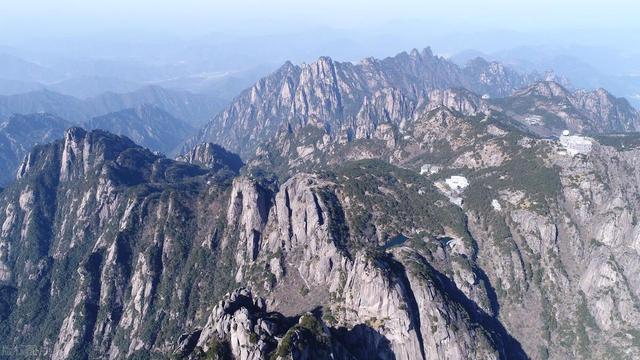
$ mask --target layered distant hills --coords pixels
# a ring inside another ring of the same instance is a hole
[[[47,90],[40,90],[16,95],[0,96],[0,115],[10,115],[15,113],[26,114],[40,112],[50,113],[61,117],[73,122],[81,123],[94,117],[112,112],[147,104],[156,106],[195,127],[199,126],[208,120],[227,103],[223,100],[212,96],[194,94],[189,92],[170,90],[155,86],[149,86],[132,92],[122,93],[105,93],[98,96],[81,99]]]
[[[141,105],[134,108],[129,108],[100,116],[95,117],[85,122],[71,122],[54,115],[46,113],[39,113],[24,115],[15,114],[4,118],[0,125],[0,183],[7,184],[15,178],[17,168],[24,155],[35,145],[47,143],[62,137],[65,130],[71,127],[80,125],[90,129],[100,129],[109,131],[113,133],[126,136],[149,149],[166,154],[175,154],[185,139],[194,134],[194,128],[185,122],[174,117],[158,107],[150,105]]]
[[[96,117],[85,123],[85,126],[89,129],[102,129],[120,135],[126,136],[135,142],[147,148],[167,154],[171,154],[175,152],[184,139],[193,134],[195,129],[188,124],[174,117],[157,106],[145,105],[134,107],[123,110]]]

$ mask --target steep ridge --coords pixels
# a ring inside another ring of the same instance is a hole
[[[429,53],[414,52],[383,60],[368,59],[359,65],[338,63],[324,57],[314,64],[299,67],[289,64],[257,84],[219,116],[226,146],[252,143],[242,151],[252,155],[244,168],[240,158],[217,145],[203,143],[173,161],[137,146],[131,140],[102,131],[68,130],[60,142],[34,148],[19,167],[18,180],[0,193],[0,345],[21,346],[27,333],[41,349],[43,358],[216,358],[265,359],[305,358],[360,359],[495,359],[640,358],[640,283],[636,277],[640,260],[637,192],[640,181],[640,140],[636,134],[606,134],[611,131],[630,131],[634,113],[604,91],[573,93],[552,82],[540,82],[502,99],[497,81],[478,82],[498,89],[492,98],[445,84],[464,71]],[[534,128],[517,112],[532,101],[533,110],[549,112],[543,119],[565,113],[579,131],[603,132],[592,137],[581,134],[555,136],[557,128],[545,122]],[[476,61],[482,75],[509,76],[509,70]]]
[[[385,156],[312,164],[305,173],[298,169],[281,184],[254,164],[237,176],[237,159],[211,145],[198,148],[187,161],[221,165],[212,170],[156,156],[127,139],[99,131],[68,130],[61,142],[35,148],[24,160],[15,183],[2,192],[0,218],[3,223],[0,264],[4,345],[20,345],[27,324],[31,336],[52,359],[107,354],[113,358],[174,356],[200,358],[225,352],[244,359],[301,357],[326,358],[498,358],[634,357],[640,353],[634,330],[640,319],[638,297],[640,286],[633,277],[638,261],[635,190],[639,168],[637,148],[602,145],[592,138],[572,136],[555,141],[533,138],[483,113],[469,116],[439,105],[406,128],[411,139],[404,139]],[[392,154],[421,148],[414,156]],[[359,142],[348,142],[339,157]],[[222,296],[238,286],[249,289]]]
[[[16,171],[23,158],[30,150],[34,145],[47,143],[55,140],[61,138],[65,130],[73,125],[62,119],[52,115],[44,113],[39,114],[21,115],[13,115],[8,117],[0,123],[0,185],[4,186],[15,179]]]
[[[223,111],[212,120],[185,146],[184,151],[199,143],[213,141],[241,154],[245,158],[250,156],[258,143],[268,139],[283,127],[297,128],[317,122],[331,131],[349,131],[357,120],[357,116],[373,106],[392,109],[391,113],[379,114],[378,121],[401,121],[410,117],[413,111],[423,102],[430,91],[452,88],[464,88],[492,96],[505,96],[538,77],[534,75],[524,77],[495,63],[487,63],[480,66],[475,62],[472,67],[462,69],[451,62],[432,54],[430,48],[420,52],[402,53],[397,56],[380,60],[368,58],[357,64],[336,62],[325,56],[314,63],[297,66],[288,62],[277,71],[259,81],[240,95]]]
[[[176,160],[185,162],[211,169],[216,170],[227,167],[234,172],[239,172],[244,165],[239,156],[228,151],[219,145],[210,143],[200,144],[195,147],[187,154],[178,156]]]
[[[171,346],[183,326],[203,317],[216,298],[228,290],[225,280],[225,255],[215,250],[224,225],[214,219],[224,218],[225,195],[230,173],[214,173],[195,166],[176,162],[155,155],[124,138],[99,131],[87,132],[77,127],[66,131],[63,141],[34,148],[20,167],[19,180],[2,193],[4,231],[1,240],[2,331],[3,346],[23,345],[25,335],[44,352],[39,355],[57,359],[94,356],[128,357]],[[203,259],[218,259],[214,264]],[[205,281],[209,276],[217,281]]]
[[[0,200],[4,230],[0,242],[3,346],[20,345],[27,326],[32,342],[42,345],[43,357],[62,358],[107,355],[114,358],[162,356],[199,345],[206,354],[215,338],[228,343],[234,355],[243,358],[283,357],[302,348],[291,344],[307,344],[307,354],[343,354],[346,359],[379,353],[398,358],[464,356],[474,358],[504,358],[516,343],[503,328],[476,319],[492,316],[474,303],[488,297],[482,287],[468,292],[468,297],[455,292],[412,246],[377,251],[379,243],[387,240],[382,230],[373,238],[350,221],[358,216],[351,207],[366,206],[354,197],[348,205],[337,186],[352,187],[341,179],[300,174],[281,186],[242,175],[231,182],[232,173],[209,170],[159,157],[123,138],[104,132],[71,128],[60,142],[35,148],[20,166],[19,180],[4,191]],[[235,326],[226,327],[214,305],[226,291],[245,283],[268,296],[265,305],[256,305],[264,315],[267,307],[281,313],[283,338],[264,334],[267,345],[251,350],[258,338],[239,329],[252,327],[235,311],[222,304]],[[442,233],[438,212],[418,213],[424,232]],[[423,184],[445,207],[463,229],[462,217],[431,185]],[[411,222],[400,222],[385,230],[408,232]],[[401,181],[421,181],[395,168]],[[419,206],[433,206],[431,199]],[[195,331],[201,334],[178,337]],[[312,312],[320,305],[322,314]]]
[[[608,133],[636,131],[640,130],[640,113],[625,99],[615,97],[602,88],[592,91],[580,90],[572,93],[556,82],[540,82],[515,93],[512,97],[498,100],[493,102],[510,116],[524,125],[530,130],[544,136],[554,135],[559,136],[563,130],[580,133]]]
[[[470,80],[469,88],[477,93],[482,95],[486,94],[495,97],[507,97],[512,95],[514,89],[520,89],[540,80],[541,76],[538,74],[521,75],[516,71],[498,62],[494,61],[490,62],[482,58],[478,57],[468,62],[463,71],[466,77]]]
[[[128,137],[138,144],[153,150],[168,154],[173,154],[177,149],[178,145],[195,131],[192,127],[155,106],[147,105],[143,105],[135,108],[128,109],[93,118],[86,123],[87,128],[92,129],[102,129],[118,135],[123,135]]]
[[[447,107],[439,106],[416,116],[408,125],[388,124],[385,132],[374,132],[371,136],[347,142],[332,141],[325,129],[308,126],[298,131],[282,131],[277,138],[259,148],[258,155],[248,166],[271,168],[284,179],[300,171],[335,172],[350,161],[365,161],[358,176],[351,170],[346,178],[360,182],[364,198],[398,199],[398,192],[387,184],[374,186],[379,179],[399,179],[398,174],[383,165],[390,162],[422,175],[465,214],[466,231],[473,241],[462,251],[471,261],[472,274],[445,270],[452,259],[435,252],[425,258],[437,269],[439,264],[458,289],[488,314],[493,314],[521,344],[528,356],[533,358],[602,357],[634,358],[640,350],[633,327],[638,324],[639,289],[633,280],[639,253],[635,243],[637,204],[635,200],[638,146],[637,135],[562,136],[557,140],[541,139],[519,129],[520,123],[492,110],[468,115]],[[398,219],[409,219],[425,210],[402,211],[404,205],[429,194],[425,186],[412,186],[419,194],[381,205],[365,203],[359,223],[365,224],[370,235],[392,226],[388,234],[402,234],[410,239],[422,237],[419,226],[396,228]],[[459,236],[440,236],[458,252]],[[481,283],[492,284],[481,297],[473,294]],[[425,220],[414,219],[412,224],[425,224]],[[436,223],[451,224],[451,220],[440,219]],[[352,203],[353,194],[343,194]],[[531,310],[540,316],[531,318]]]
[[[467,148],[466,159],[459,159],[460,162],[476,161],[478,168],[489,163],[501,162],[502,156],[495,144],[482,142],[509,131],[518,130],[505,119],[504,114],[492,110],[489,103],[469,91],[461,89],[437,90],[429,93],[428,101],[424,103],[406,120],[396,122],[388,121],[375,122],[379,113],[388,113],[387,109],[374,108],[367,112],[359,114],[357,121],[352,129],[355,136],[349,138],[348,133],[330,132],[319,124],[309,125],[297,131],[289,129],[280,130],[275,137],[259,146],[255,157],[248,163],[253,167],[266,167],[285,178],[299,171],[312,171],[327,166],[338,166],[346,160],[380,159],[419,171],[425,162],[435,165],[443,166],[435,163],[449,161],[460,148]],[[481,155],[479,159],[474,160],[473,151],[479,151]]]
[[[135,108],[120,111],[91,119],[84,124],[87,128],[107,130],[117,134],[127,136],[139,144],[152,150],[172,155],[177,151],[180,144],[195,132],[192,127],[155,106],[149,105],[142,105]],[[36,113],[24,115],[15,114],[7,117],[0,122],[0,186],[4,186],[14,180],[16,171],[22,159],[34,145],[47,143],[62,137],[65,130],[77,124],[47,113]]]

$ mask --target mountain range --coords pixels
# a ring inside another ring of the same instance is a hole
[[[0,123],[0,159],[0,184],[4,185],[14,180],[17,169],[22,159],[34,145],[47,143],[62,137],[65,130],[71,127],[80,125],[90,129],[100,129],[109,131],[118,135],[126,136],[152,151],[173,155],[177,153],[184,140],[195,134],[195,129],[187,123],[174,117],[157,106],[143,104],[132,108],[128,108],[92,118],[84,122],[71,122],[49,113],[39,113],[23,115],[15,114],[4,118]]]
[[[316,62],[299,66],[287,62],[279,70],[257,82],[254,86],[246,90],[203,128],[197,136],[187,146],[216,139],[223,139],[223,145],[244,155],[251,152],[259,140],[258,135],[267,138],[275,133],[285,122],[294,127],[304,125],[315,120],[330,127],[348,127],[355,121],[357,116],[367,110],[364,106],[374,107],[394,102],[398,105],[395,112],[407,110],[421,102],[430,90],[463,87],[487,96],[502,97],[538,78],[536,74],[525,76],[507,69],[500,64],[478,61],[465,68],[461,68],[446,59],[436,56],[428,48],[420,52],[416,50],[381,60],[368,58],[357,64],[336,62],[325,56]]]
[[[639,232],[640,115],[628,102],[603,91],[571,91],[547,75],[523,75],[502,65],[477,59],[464,68],[424,50],[380,60],[369,58],[357,64],[336,62],[326,56],[311,64],[295,65],[289,62],[242,93],[201,129],[175,161],[136,144],[132,139],[156,146],[174,146],[166,138],[177,121],[157,108],[143,107],[93,119],[88,124],[128,133],[128,138],[102,130],[66,129],[58,139],[32,148],[18,166],[16,180],[0,192],[0,344],[9,350],[34,343],[40,358],[319,359],[496,359],[640,358]],[[67,123],[50,115],[40,115],[39,121]]]
[[[439,102],[462,102],[474,108],[490,107],[530,128],[534,125],[526,122],[541,121],[538,112],[544,112],[546,121],[554,121],[553,127],[545,123],[546,135],[559,135],[563,130],[600,132],[629,131],[639,130],[638,112],[625,100],[615,98],[604,90],[593,92],[582,91],[572,94],[557,82],[562,80],[552,74],[537,74],[523,75],[499,63],[476,59],[462,68],[443,58],[434,55],[429,48],[421,52],[416,50],[381,60],[369,58],[358,64],[336,62],[326,56],[311,64],[299,66],[287,63],[274,73],[262,79],[245,91],[201,129],[199,133],[182,148],[184,152],[197,143],[215,141],[245,157],[250,156],[261,141],[272,138],[279,130],[300,128],[310,124],[318,124],[336,137],[353,138],[369,136],[379,123],[391,123],[402,126],[423,108]],[[471,95],[460,97],[438,91],[467,89]],[[545,91],[544,87],[553,87],[557,92]],[[544,104],[539,101],[544,97]]]
[[[626,97],[636,107],[640,106],[640,79],[637,75],[639,69],[637,63],[629,60],[634,58],[633,51],[619,52],[609,47],[601,46],[548,46],[541,45],[537,46],[519,46],[488,53],[472,50],[459,52],[452,56],[452,60],[459,64],[464,64],[477,57],[501,62],[521,72],[544,71],[551,69],[564,76],[573,87],[580,88],[595,89],[604,87],[618,96]]]
[[[40,90],[16,95],[0,96],[0,116],[7,116],[15,113],[26,114],[44,112],[56,115],[75,123],[82,123],[94,117],[121,110],[147,104],[156,106],[178,118],[196,127],[207,121],[224,106],[225,101],[211,96],[194,94],[187,92],[170,90],[155,86],[149,86],[127,93],[106,93],[82,100],[71,96],[61,94],[48,90]]]

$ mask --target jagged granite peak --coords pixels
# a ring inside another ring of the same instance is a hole
[[[72,124],[54,115],[43,113],[25,115],[15,114],[10,116],[3,120],[0,124],[0,183],[5,185],[14,180],[17,169],[23,158],[34,145],[47,143],[62,137],[65,130],[73,125]]]
[[[284,359],[288,358],[303,359],[354,359],[332,335],[326,324],[313,313],[306,313],[296,317],[288,318],[278,313],[268,312],[264,299],[253,295],[249,289],[239,288],[228,294],[213,310],[204,328],[193,332],[193,340],[190,347],[185,346],[176,350],[180,355],[192,358],[229,356],[238,359]],[[191,338],[186,334],[185,340]]]
[[[198,271],[185,264],[188,258],[215,258],[219,264],[225,263],[224,257],[212,254],[222,230],[216,219],[224,214],[220,212],[224,192],[230,182],[228,173],[209,171],[197,166],[173,161],[156,155],[125,138],[97,130],[89,132],[78,127],[65,131],[63,139],[52,144],[36,146],[24,160],[18,180],[2,192],[2,201],[6,225],[0,241],[0,285],[2,289],[2,327],[14,335],[2,338],[3,344],[19,345],[27,331],[32,342],[42,343],[40,357],[59,359],[100,354],[111,358],[130,357],[141,351],[149,351],[153,342],[148,336],[149,323],[172,321],[158,319],[159,311],[179,312],[183,320],[206,308],[207,298],[217,292],[225,293],[228,288],[213,290],[213,284],[200,284],[191,294],[200,293],[200,300],[191,297],[188,305],[181,302],[182,290],[174,287],[191,281]],[[22,315],[36,308],[49,309],[27,325]],[[174,301],[173,311],[164,299],[165,294]],[[201,270],[211,269],[204,262],[198,262]],[[170,342],[176,341],[172,335],[167,335]],[[183,234],[192,234],[188,241]]]
[[[464,86],[433,85],[468,79],[463,70],[432,54],[414,51],[383,60],[368,59],[359,64],[337,62],[326,58],[299,67],[289,63],[245,92],[230,108],[221,131],[226,139],[256,142],[256,155],[241,172],[229,168],[239,159],[212,144],[197,145],[176,162],[154,153],[119,135],[70,128],[58,142],[34,147],[24,159],[17,181],[0,192],[0,345],[12,348],[28,340],[42,350],[40,358],[121,358],[362,359],[495,359],[640,358],[640,282],[639,218],[640,135],[610,134],[539,136],[564,128],[603,131],[625,125],[615,98],[602,91],[572,93],[553,83],[540,83],[506,98],[483,96]],[[509,71],[497,64],[477,62],[480,85],[510,86]]]
[[[470,81],[469,88],[470,89],[482,95],[487,94],[493,97],[506,97],[511,95],[513,91],[529,84],[534,81],[539,80],[540,76],[536,74],[522,75],[501,63],[493,61],[490,62],[482,58],[478,57],[469,62],[463,70]]]
[[[542,81],[531,85],[514,93],[514,96],[538,96],[551,98],[553,97],[568,98],[572,96],[572,93],[560,84],[554,81]]]
[[[367,112],[366,106],[381,93],[395,93],[413,104],[403,112],[395,114],[398,122],[410,118],[415,107],[425,102],[430,91],[454,88],[466,88],[481,94],[487,93],[492,96],[503,96],[524,85],[530,83],[535,76],[522,76],[498,64],[489,64],[483,67],[468,67],[463,69],[441,57],[433,55],[429,48],[421,52],[403,53],[382,60],[367,58],[358,64],[337,62],[328,57],[321,57],[314,63],[297,66],[288,62],[275,72],[259,81],[241,94],[223,111],[211,120],[200,132],[183,147],[183,153],[199,143],[212,141],[237,152],[244,158],[250,157],[259,143],[271,138],[282,128],[298,129],[312,123],[337,131],[351,131],[360,114]]]
[[[383,159],[392,163],[419,169],[424,164],[412,165],[420,161],[434,163],[429,158],[439,159],[448,156],[449,151],[472,145],[475,141],[490,140],[497,135],[506,134],[510,126],[502,121],[499,113],[493,113],[489,102],[464,89],[431,90],[424,102],[417,104],[395,91],[382,92],[372,100],[366,99],[354,125],[346,131],[329,131],[324,127],[314,124],[296,131],[282,130],[272,139],[262,144],[256,152],[257,156],[248,162],[248,168],[268,167],[277,172],[286,174],[285,178],[299,171],[314,171],[342,164],[346,160]],[[502,162],[503,154],[496,149],[494,144],[487,144],[479,158],[470,153],[459,161],[466,163],[476,162],[478,167]]]
[[[615,133],[632,132],[640,130],[640,113],[625,99],[615,97],[604,89],[599,89],[591,91],[581,90],[571,92],[561,85],[552,81],[542,81],[534,84],[517,92],[510,98],[496,100],[494,103],[506,111],[508,115],[520,122],[535,133],[546,136],[552,135],[559,136],[563,130],[580,133]]]
[[[185,139],[193,133],[194,129],[186,123],[174,117],[165,111],[154,105],[143,104],[134,108],[126,109],[94,118],[87,122],[86,126],[91,129],[101,129],[111,132],[115,134],[127,136],[135,142],[154,151],[170,154],[175,153],[179,144]]]
[[[595,119],[602,119],[601,129],[611,129],[618,132],[635,131],[640,131],[640,113],[624,98],[617,98],[604,89],[600,88],[593,91],[579,90],[573,93],[573,102],[576,107],[583,110],[591,117]]]
[[[559,141],[531,138],[491,116],[469,117],[445,107],[439,107],[416,120],[415,128],[409,127],[405,133],[410,139],[392,146],[387,152],[375,153],[385,145],[354,141],[334,150],[331,146],[321,148],[322,136],[306,143],[290,143],[284,147],[295,151],[288,159],[287,167],[295,169],[302,157],[296,149],[309,146],[313,151],[304,151],[305,170],[322,168],[324,164],[334,173],[346,160],[376,158],[396,162],[421,173],[466,213],[470,244],[464,245],[464,237],[445,235],[447,245],[482,268],[486,273],[469,268],[454,270],[453,282],[458,289],[488,314],[497,314],[509,333],[514,334],[530,358],[588,357],[591,351],[595,357],[635,358],[640,350],[633,328],[638,322],[637,282],[633,273],[637,267],[638,252],[635,245],[637,203],[634,199],[637,173],[638,138],[635,134],[588,137],[576,135],[563,138]],[[334,248],[312,249],[308,255],[303,255],[305,265],[293,269],[267,255],[261,262],[272,271],[276,286],[267,280],[265,290],[278,294],[280,281],[289,289],[314,283],[313,289],[328,281],[308,274],[327,273],[321,269],[323,264],[331,263],[335,269],[345,265],[333,258],[340,247],[338,241]],[[379,164],[366,163],[360,172],[349,171],[343,179],[339,171],[336,178],[372,186],[357,186],[366,198],[404,199],[398,188],[371,179],[390,178],[406,187],[416,189],[421,196],[428,196],[427,188],[414,183],[405,184],[396,172]],[[393,203],[379,208],[373,203],[364,204],[361,221],[374,223],[367,229],[383,232],[388,223],[408,216],[398,212],[401,207]],[[313,184],[312,189],[318,187],[317,181],[295,171],[291,182],[283,185],[288,196],[279,201],[286,204],[300,199],[316,208],[324,209],[323,196],[300,195],[299,184]],[[314,219],[328,219],[329,214],[318,216],[310,205],[284,206],[277,214],[305,214],[303,224],[315,224],[310,242],[316,246],[321,222]],[[308,235],[290,234],[261,247],[299,254],[286,239],[301,239]],[[304,303],[291,302],[291,292],[271,296],[277,309],[299,309]],[[447,259],[446,251],[437,250],[428,263],[443,273],[449,273],[438,259]],[[353,193],[338,191],[343,210],[348,214],[349,204],[358,203]],[[480,283],[491,283],[494,288],[483,295],[474,291]],[[293,273],[301,275],[304,281],[297,283],[282,275]],[[289,228],[286,220],[279,226],[262,225],[260,229]],[[429,157],[415,151],[414,138]],[[391,234],[407,234],[415,230],[394,229]],[[465,184],[458,193],[453,188],[459,180]],[[376,214],[385,214],[380,222],[372,221]],[[312,254],[327,254],[328,259],[316,258]],[[535,340],[527,334],[544,334]],[[533,308],[537,309],[539,316],[530,316]],[[425,224],[428,220],[417,220],[413,224]],[[361,294],[353,298],[361,299],[367,296]],[[308,133],[299,140],[310,139]]]
[[[278,182],[253,170],[239,175],[166,159],[138,146],[126,138],[100,131],[68,130],[61,141],[35,147],[25,159],[21,178],[0,193],[0,311],[3,346],[22,345],[25,338],[41,346],[43,358],[164,358],[172,355],[194,359],[225,353],[248,359],[282,358],[509,359],[513,358],[554,359],[594,357],[636,358],[640,353],[635,330],[640,320],[637,235],[638,150],[631,137],[572,137],[570,142],[535,138],[506,124],[499,113],[469,115],[442,105],[416,114],[401,130],[401,124],[385,125],[387,132],[341,144],[330,142],[306,156],[326,155],[305,172],[286,162],[294,173]],[[291,133],[310,143],[289,144],[295,162],[308,146],[322,145],[326,132]]]
[[[18,170],[18,179],[27,177],[33,174],[37,175],[43,168],[57,165],[47,156],[42,156],[43,149],[46,153],[59,152],[59,181],[66,181],[93,175],[100,172],[103,164],[116,160],[120,154],[126,150],[131,149],[143,151],[140,147],[128,138],[119,136],[100,130],[88,131],[78,127],[71,127],[64,132],[63,140],[49,146],[37,147],[27,155]],[[150,156],[152,154],[146,151]]]
[[[209,143],[196,145],[191,151],[186,154],[181,155],[176,158],[176,160],[186,162],[192,164],[197,165],[216,170],[226,167],[237,174],[244,165],[244,164],[239,156],[226,150],[220,145]]]
[[[266,194],[248,179],[234,181],[234,193],[243,195],[241,200],[263,205],[254,207],[238,203],[234,195],[230,201],[231,226],[240,228],[237,261],[243,259],[235,280],[251,284],[267,296],[266,304],[276,312],[283,311],[275,319],[290,317],[304,317],[300,311],[313,310],[316,305],[323,305],[322,319],[332,323],[317,326],[327,338],[324,343],[336,358],[396,358],[400,359],[465,357],[470,358],[498,358],[506,356],[508,339],[499,334],[488,335],[495,330],[475,331],[474,337],[466,337],[471,325],[468,311],[473,311],[444,294],[447,288],[437,285],[440,281],[424,272],[405,270],[403,263],[422,262],[417,254],[396,254],[400,261],[346,249],[349,234],[336,231],[344,226],[343,207],[331,187],[337,185],[309,174],[299,174],[285,183],[274,197],[272,205],[266,204],[254,194]],[[247,298],[249,291],[242,290],[229,296],[233,299],[242,296],[244,306],[233,306],[227,299],[213,311],[197,343],[206,351],[212,339],[227,340],[237,358],[266,358],[265,349],[271,348],[282,358],[297,349],[286,340],[297,327],[275,325],[272,320],[257,328],[266,309]],[[311,292],[307,295],[293,296],[300,286]],[[253,330],[259,340],[250,345],[247,339]],[[439,324],[443,326],[441,335],[432,333]],[[522,356],[514,349],[510,356],[517,358]],[[443,311],[448,314],[447,320],[438,318]],[[286,332],[281,341],[275,335]],[[232,311],[223,311],[219,309],[231,307]],[[237,320],[245,324],[233,326]],[[457,340],[441,341],[446,338]]]
[[[428,104],[425,110],[432,110],[438,107],[443,106],[466,115],[475,115],[479,113],[488,112],[489,108],[488,103],[481,98],[481,97],[470,91],[462,88],[457,88],[453,89],[435,90],[428,93]]]

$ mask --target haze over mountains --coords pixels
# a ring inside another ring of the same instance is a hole
[[[40,90],[16,95],[0,96],[0,115],[10,115],[15,113],[24,114],[44,112],[58,115],[70,121],[80,123],[96,116],[123,109],[148,104],[157,106],[194,126],[198,126],[207,121],[214,114],[223,107],[226,101],[215,97],[190,93],[181,91],[169,90],[154,86],[150,86],[128,93],[105,93],[95,97],[91,97],[83,100],[70,96],[47,90]]]
[[[129,92],[121,93],[109,92],[82,99],[45,89],[12,95],[0,96],[0,114],[1,130],[4,144],[0,154],[3,160],[0,166],[0,184],[6,184],[13,179],[19,163],[23,157],[33,145],[45,143],[62,136],[64,130],[72,126],[83,126],[91,129],[99,128],[130,137],[139,143],[156,151],[168,154],[176,154],[183,141],[193,135],[197,129],[221,109],[228,101],[217,97],[177,90],[170,90],[157,86],[146,86]]]
[[[552,46],[521,46],[489,53],[478,51],[464,51],[456,54],[451,58],[459,64],[463,64],[472,59],[479,56],[489,60],[499,61],[518,70],[527,72],[553,70],[566,77],[573,87],[588,89],[605,88],[619,96],[625,97],[637,107],[640,106],[640,70],[635,62],[628,59],[635,56],[625,52],[620,52],[606,47]]]
[[[81,99],[46,90],[0,97],[0,115],[43,113],[57,116],[71,124],[105,129],[134,138],[137,142],[154,150],[169,154],[187,151],[200,142],[218,142],[246,156],[251,155],[262,139],[275,135],[284,125],[297,127],[320,121],[326,123],[332,133],[344,132],[347,137],[370,136],[370,130],[360,133],[356,124],[367,119],[400,121],[408,119],[418,109],[432,102],[431,96],[445,96],[441,101],[462,101],[475,108],[500,107],[524,127],[543,136],[557,135],[565,129],[581,132],[626,131],[636,130],[637,111],[623,100],[617,99],[604,90],[571,93],[565,87],[570,85],[561,73],[521,73],[512,68],[477,57],[460,66],[425,49],[380,60],[368,57],[359,64],[339,62],[325,56],[310,65],[297,66],[289,62],[242,93],[225,109],[225,100],[212,96],[150,86],[126,93],[104,93],[98,96]],[[480,95],[456,100],[449,94],[432,94],[432,90],[442,90],[464,87]],[[8,57],[14,68],[22,69],[40,77],[47,73],[43,68]],[[4,155],[9,159],[19,158],[32,144],[41,142],[37,136],[25,146],[13,146],[13,153]],[[327,82],[327,93],[313,93],[317,82]],[[540,126],[541,113],[552,115],[554,124],[547,123]],[[15,159],[5,171],[7,181],[17,165]],[[534,87],[524,90],[529,85],[542,80],[552,82]],[[52,133],[61,134],[55,122],[50,129]],[[199,133],[179,146],[204,124]],[[387,103],[395,103],[397,108],[385,109]],[[156,107],[154,111],[140,111],[149,106]],[[544,94],[534,92],[546,86]],[[171,125],[166,121],[175,117],[175,124]],[[147,114],[144,119],[134,114]]]

